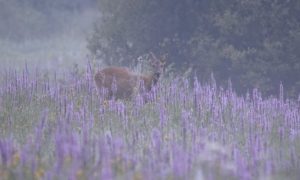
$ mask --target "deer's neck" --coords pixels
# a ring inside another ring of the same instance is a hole
[[[160,73],[159,72],[155,72],[150,76],[151,82],[154,86],[158,81],[160,77]]]
[[[152,86],[156,84],[158,81],[160,77],[160,73],[157,72],[150,75],[146,76],[136,76],[137,80],[140,79],[138,80],[143,80],[144,85],[146,89],[150,90]]]

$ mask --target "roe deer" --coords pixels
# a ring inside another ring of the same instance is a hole
[[[110,99],[113,97],[117,99],[131,99],[137,87],[139,93],[141,90],[141,84],[142,84],[146,92],[150,91],[152,87],[157,83],[162,72],[166,61],[165,56],[159,59],[151,52],[152,59],[151,64],[153,71],[150,75],[142,75],[136,74],[132,72],[126,68],[122,67],[111,67],[105,68],[97,72],[94,78],[99,94],[101,92],[105,95],[104,99]]]

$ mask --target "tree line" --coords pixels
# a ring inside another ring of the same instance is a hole
[[[288,96],[298,96],[300,88],[300,20],[298,13],[300,9],[300,1],[294,0],[285,1],[269,0],[229,0],[225,1],[211,0],[150,0],[98,0],[98,7],[102,15],[95,24],[94,32],[92,36],[88,38],[88,48],[93,55],[109,64],[127,65],[142,54],[152,51],[158,54],[168,53],[168,61],[172,64],[176,72],[191,69],[192,74],[204,81],[210,78],[212,72],[219,85],[226,85],[229,78],[237,92],[244,93],[254,88],[258,88],[266,95],[278,94],[280,82],[282,83]]]

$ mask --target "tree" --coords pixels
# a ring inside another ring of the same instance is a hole
[[[237,91],[244,92],[253,88],[259,88],[267,95],[277,93],[281,81],[289,94],[298,95],[300,88],[300,81],[299,77],[300,67],[299,57],[300,23],[297,13],[300,9],[300,2],[295,0],[285,1],[261,0],[231,0],[227,1],[207,0],[202,1],[192,0],[181,1],[167,0],[97,0],[102,16],[96,24],[93,36],[89,38],[88,47],[92,54],[110,64],[128,64],[139,55],[152,51],[158,53],[169,53],[169,62],[174,63],[177,70],[191,68],[202,80],[209,79],[211,72],[213,72],[219,84],[225,84],[229,77]]]
[[[191,17],[192,12],[188,11],[193,4],[191,0],[184,1],[162,0],[164,1],[156,0],[152,1],[140,0],[129,0],[125,1],[121,0],[100,0],[99,3],[100,10],[103,15],[95,27],[95,32],[89,40],[89,44],[88,47],[92,53],[98,57],[103,59],[106,63],[111,64],[112,62],[117,63],[126,64],[139,55],[150,51],[154,51],[158,53],[169,52],[170,55],[178,56],[178,51],[182,46],[195,28],[195,25],[189,17]]]

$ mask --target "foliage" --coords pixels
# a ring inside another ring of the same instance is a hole
[[[97,95],[92,76],[92,66],[88,64],[86,70],[76,69],[67,73],[59,80],[53,73],[45,74],[39,69],[34,72],[25,68],[20,72],[9,70],[0,73],[0,85],[0,179],[160,179],[293,179],[299,178],[300,159],[298,153],[300,149],[300,120],[299,102],[284,98],[283,86],[279,98],[273,98],[263,99],[260,92],[256,90],[244,97],[240,97],[230,88],[226,89],[218,88],[214,80],[208,84],[201,84],[196,78],[191,82],[185,78],[163,79],[147,96],[152,100],[146,104],[138,94],[130,101],[103,101],[103,97]]]
[[[260,88],[265,95],[276,94],[281,81],[284,85],[289,96],[297,96],[300,89],[300,64],[299,57],[300,23],[297,13],[300,9],[300,2],[295,0],[286,1],[258,0],[237,0],[223,1],[211,0],[202,1],[188,0],[184,1],[158,0],[149,1],[145,0],[98,0],[99,8],[102,16],[96,24],[94,34],[89,39],[88,47],[92,54],[109,64],[118,64],[127,65],[139,55],[152,51],[159,53],[169,53],[169,62],[175,64],[176,70],[184,70],[191,66],[200,79],[208,80],[212,71],[220,84],[226,84],[229,77],[238,92],[250,91],[254,88]]]

